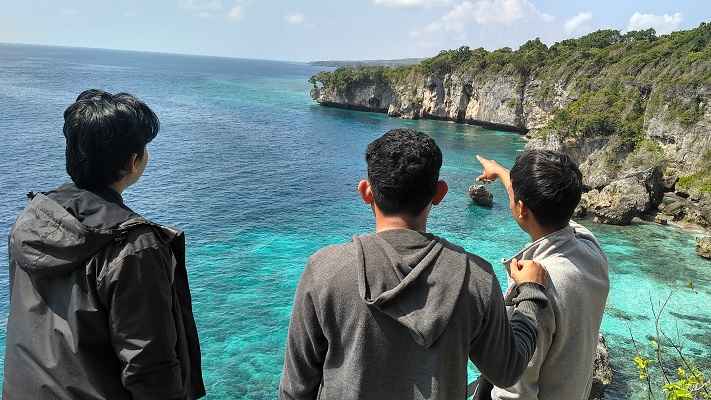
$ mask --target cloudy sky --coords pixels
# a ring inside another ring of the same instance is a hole
[[[445,48],[454,48],[464,45],[491,49],[507,46],[515,48],[528,39],[538,37],[548,44],[603,28],[626,30],[654,28],[660,33],[691,28],[704,21],[711,21],[711,0],[606,0],[584,1],[526,0],[149,0],[110,1],[106,0],[0,0],[0,42],[75,46],[281,60],[304,61],[327,59],[381,59],[430,56]]]

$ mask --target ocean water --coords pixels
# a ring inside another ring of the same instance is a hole
[[[445,154],[442,176],[451,188],[445,201],[433,210],[429,229],[498,265],[496,261],[515,253],[528,239],[510,218],[503,189],[492,185],[495,203],[492,210],[472,206],[465,191],[480,171],[473,157],[477,152],[509,165],[526,143],[519,135],[436,121],[402,121],[381,115],[324,108],[309,100],[307,79],[318,70],[305,64],[81,49],[0,45],[0,131],[4,142],[0,149],[0,241],[5,244],[10,226],[25,204],[25,192],[52,189],[68,179],[64,171],[62,112],[83,89],[92,88],[129,92],[142,98],[160,115],[162,131],[150,147],[152,159],[144,179],[125,193],[126,203],[156,222],[178,226],[187,232],[189,273],[203,353],[203,365],[209,399],[274,399],[276,395],[293,293],[307,257],[321,246],[350,240],[351,235],[373,230],[371,210],[361,203],[354,188],[365,173],[364,150],[368,143],[389,129],[406,126],[425,131],[435,138]],[[682,342],[685,352],[704,368],[711,365],[711,263],[694,255],[694,234],[673,228],[644,224],[621,228],[586,223],[601,240],[610,259],[611,291],[602,328],[608,339],[616,381],[607,393],[611,399],[646,398],[631,363],[635,350],[630,334],[644,347],[655,329],[650,307],[673,293],[662,319],[664,329]],[[5,324],[8,306],[7,249],[0,247],[0,357],[4,351]],[[499,279],[504,282],[504,270],[498,269]]]

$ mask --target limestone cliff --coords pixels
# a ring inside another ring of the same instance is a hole
[[[323,105],[387,113],[391,116],[410,119],[427,118],[477,124],[527,133],[530,147],[553,149],[569,153],[580,163],[588,189],[601,191],[614,182],[656,167],[670,180],[683,190],[700,193],[711,192],[711,57],[711,23],[703,23],[695,29],[659,36],[652,30],[623,33],[612,30],[598,31],[577,39],[566,40],[549,47],[537,40],[528,41],[516,51],[506,48],[493,51],[464,48],[444,52],[417,65],[395,68],[374,67],[344,68],[318,74],[311,79],[313,99]],[[662,197],[654,194],[652,204],[637,209],[654,210]]]

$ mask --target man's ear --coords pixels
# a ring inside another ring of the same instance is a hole
[[[434,196],[432,200],[432,204],[434,205],[438,205],[443,200],[446,195],[448,191],[448,186],[446,182],[440,179],[437,183],[436,187],[436,191]]]
[[[141,165],[141,158],[138,154],[134,153],[130,156],[128,167],[128,170],[129,174],[134,174],[140,171]]]
[[[517,217],[522,220],[526,219],[530,213],[530,211],[523,202],[522,200],[517,200],[516,203],[515,212]]]
[[[367,204],[373,204],[374,201],[373,196],[372,189],[369,182],[366,180],[361,180],[358,185],[357,189],[363,201]]]

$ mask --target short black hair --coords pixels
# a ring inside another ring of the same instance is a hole
[[[511,179],[515,200],[520,200],[531,210],[540,225],[550,228],[561,228],[567,226],[581,198],[582,192],[582,175],[577,165],[568,155],[554,151],[542,150],[528,150],[518,156],[511,171]]]
[[[418,215],[423,209],[429,205],[436,192],[436,187],[442,162],[442,154],[440,149],[432,138],[425,134],[411,129],[395,129],[389,131],[368,145],[366,153],[367,171],[375,202],[382,212],[387,215],[400,214]]]
[[[77,97],[76,101],[65,110],[63,131],[66,141],[66,165],[67,173],[78,187],[86,189],[97,189],[109,186],[121,179],[132,154],[143,157],[146,145],[155,138],[160,128],[159,118],[144,102],[127,93],[112,94],[101,90],[91,89],[83,92]]]

